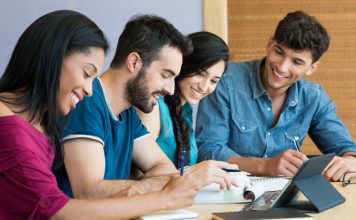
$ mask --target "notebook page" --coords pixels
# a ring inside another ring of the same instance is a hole
[[[245,203],[251,201],[249,200],[245,200],[243,196],[243,187],[234,188],[230,190],[221,190],[218,184],[213,183],[201,189],[197,194],[195,201],[196,204],[217,203]]]
[[[250,176],[248,177],[251,182],[251,184],[258,183],[262,183],[265,188],[265,191],[274,191],[281,190],[286,186],[290,179],[289,179],[285,177],[262,177]]]

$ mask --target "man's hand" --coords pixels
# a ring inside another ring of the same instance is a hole
[[[200,188],[198,185],[196,176],[187,173],[182,176],[178,176],[171,179],[163,189],[160,193],[160,200],[164,202],[164,210],[183,208],[192,205],[194,202],[195,197],[197,193]]]
[[[232,178],[232,175],[222,169],[222,168],[229,169],[238,169],[238,165],[230,164],[225,162],[219,161],[208,160],[199,163],[191,167],[185,171],[183,176],[177,176],[172,178],[167,184],[161,192],[162,196],[170,197],[166,199],[166,209],[179,208],[185,207],[193,204],[196,195],[199,189],[209,184],[214,183],[219,184],[221,189],[227,188],[230,189],[232,185],[238,186],[235,178]]]
[[[347,156],[343,157],[335,156],[333,159],[325,169],[323,172],[323,174],[328,180],[335,181],[342,181],[343,176],[345,172],[352,171],[356,171],[356,158],[354,157],[349,157]]]
[[[271,158],[265,159],[265,165],[264,172],[267,176],[271,176],[284,175],[284,176],[291,177],[295,175],[299,167],[302,165],[303,161],[307,159],[307,156],[302,153],[289,149],[275,157]]]
[[[231,164],[221,161],[208,160],[199,163],[189,168],[183,175],[188,175],[192,176],[197,185],[198,189],[199,188],[203,187],[211,183],[219,184],[221,189],[231,189],[232,185],[239,186],[235,178],[232,178],[232,175],[227,172],[223,170],[223,168],[228,169],[238,169],[238,166],[235,164]]]

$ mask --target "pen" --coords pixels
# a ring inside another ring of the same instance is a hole
[[[182,159],[180,171],[180,173],[181,177],[184,173],[185,160],[186,154],[186,150],[182,150],[182,154],[181,152],[182,156],[181,154]]]
[[[300,148],[297,142],[298,139],[299,141],[299,137],[295,136],[293,140],[295,147],[298,152],[300,152]]]
[[[229,172],[241,172],[241,170],[237,169],[232,169],[222,168],[224,171]]]

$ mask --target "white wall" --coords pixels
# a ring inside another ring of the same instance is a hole
[[[17,40],[25,29],[37,18],[49,12],[60,9],[67,9],[79,11],[95,21],[100,28],[104,31],[110,43],[110,49],[106,59],[104,70],[108,67],[114,54],[118,37],[122,31],[125,24],[133,15],[140,13],[147,13],[159,15],[165,18],[184,34],[203,30],[203,4],[202,0],[0,0],[0,74],[1,76],[7,64]]]

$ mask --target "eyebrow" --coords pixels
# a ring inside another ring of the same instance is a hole
[[[177,75],[173,70],[169,69],[163,69],[162,68],[163,72],[168,72],[172,77],[173,75],[173,77]]]
[[[296,57],[293,59],[297,60],[297,61],[302,63],[305,64],[306,62],[302,59]]]
[[[299,62],[300,62],[304,64],[306,63],[305,60],[301,59],[297,57],[293,58]],[[275,48],[276,48],[283,51],[284,52],[283,48],[277,44],[275,44]],[[298,54],[298,51],[297,52]]]
[[[276,43],[274,47],[278,49],[283,51],[284,52],[283,48],[280,48],[282,47],[277,44]]]
[[[207,73],[209,76],[210,72],[206,70],[205,70],[201,71],[204,73]],[[213,76],[213,78],[221,79],[221,77],[219,76]]]

